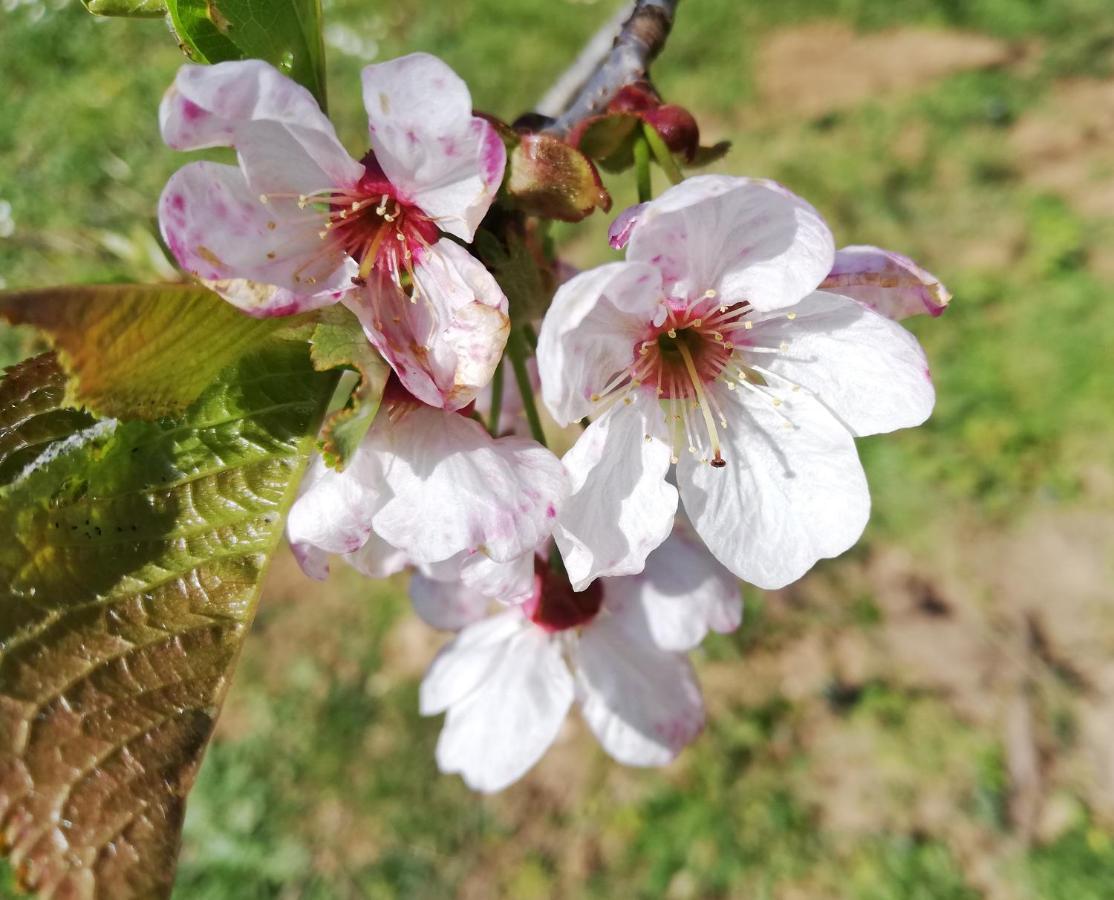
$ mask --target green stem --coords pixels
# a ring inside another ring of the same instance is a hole
[[[530,350],[520,328],[514,327],[511,331],[508,339],[506,356],[510,359],[527,419],[533,438],[543,446],[547,446],[526,363]]]
[[[650,149],[644,133],[636,137],[633,148],[637,186],[639,202],[648,202],[652,197],[652,188],[650,166]]]
[[[674,185],[679,184],[684,178],[670,150],[657,130],[647,123],[642,122],[642,132],[649,147],[656,161]]]
[[[490,409],[489,431],[492,437],[497,437],[501,412],[505,374],[505,359],[502,359],[495,370],[491,384],[492,397]]]

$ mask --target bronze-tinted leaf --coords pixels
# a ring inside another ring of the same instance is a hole
[[[0,832],[23,885],[47,898],[161,898],[170,894],[186,797],[218,713],[239,648],[255,612],[263,570],[277,542],[335,376],[313,371],[305,343],[270,339],[221,372],[179,419],[155,422],[76,421],[0,488]],[[40,357],[12,370],[0,388],[0,446],[16,446],[22,408],[37,418],[59,411],[58,368]]]
[[[0,315],[12,323],[33,325],[45,331],[65,369],[74,376],[67,394],[69,403],[86,407],[98,415],[120,418],[150,418],[180,414],[212,381],[219,372],[272,335],[295,332],[306,317],[259,319],[248,317],[205,288],[193,285],[123,285],[74,286],[0,293]]]

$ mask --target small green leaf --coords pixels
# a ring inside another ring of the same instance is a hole
[[[319,447],[326,464],[341,470],[348,463],[376,416],[390,371],[386,363],[372,347],[354,315],[339,305],[322,310],[311,340],[311,357],[315,368],[321,372],[345,367],[355,370],[359,376],[357,384],[344,405],[326,416]]]
[[[66,397],[70,404],[84,406],[99,415],[120,418],[154,418],[181,413],[211,382],[218,373],[268,337],[309,328],[307,317],[252,319],[202,287],[181,285],[105,285],[101,286],[73,286],[30,291],[0,293],[0,316],[12,323],[33,325],[45,331],[67,372],[75,376]]]
[[[724,140],[710,146],[702,146],[698,147],[694,154],[692,159],[684,162],[687,167],[700,167],[705,166],[717,161],[725,156],[731,147],[731,142]]]
[[[167,11],[166,4],[161,0],[81,0],[90,13],[101,16],[152,18],[164,16]]]
[[[257,57],[269,62],[310,90],[324,110],[326,102],[322,17],[320,0],[166,0],[173,26],[189,55],[197,61],[210,63]]]
[[[240,647],[255,613],[263,571],[279,539],[335,375],[314,372],[305,343],[270,338],[218,375],[181,418],[156,423],[74,420],[0,488],[0,834],[24,886],[46,897],[166,898],[170,895],[186,798],[221,706]],[[60,414],[61,370],[49,356],[23,363],[0,384],[0,447],[18,446],[22,421]]]

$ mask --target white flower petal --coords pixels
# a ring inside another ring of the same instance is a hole
[[[738,627],[742,618],[742,600],[738,580],[714,559],[683,518],[679,517],[673,532],[663,544],[649,556],[643,574],[634,577],[607,579],[606,586],[607,606],[613,616],[624,621],[630,620],[632,631],[642,634],[663,650],[678,652],[687,651],[699,645],[709,630],[726,633]]]
[[[635,766],[660,766],[670,763],[683,748],[698,736],[704,726],[704,710],[702,696],[692,668],[685,656],[662,650],[647,642],[632,641],[623,626],[607,614],[606,610],[583,631],[572,655],[582,713],[586,722],[608,754],[623,764]]]
[[[337,138],[334,129],[309,92],[268,64],[257,59],[205,65],[183,65],[159,108],[160,125],[165,142],[174,149],[189,150],[219,146],[235,146],[254,197],[269,191],[307,193],[332,187],[353,185],[363,174],[363,167],[349,156]]]
[[[660,274],[650,265],[618,262],[604,265],[576,275],[558,289],[540,329],[537,355],[543,398],[555,420],[562,426],[587,416],[595,405],[592,396],[633,363],[639,345],[662,303]]]
[[[650,395],[640,395],[640,400],[628,405],[621,402],[592,423],[562,460],[572,482],[572,492],[560,514],[553,534],[563,556],[572,586],[579,591],[600,575],[626,575],[642,571],[647,555],[669,536],[677,506],[677,490],[665,481],[672,456],[660,410]]]
[[[766,390],[767,396],[723,391],[718,395],[729,420],[723,451],[727,466],[717,469],[685,456],[678,469],[677,478],[685,510],[695,529],[716,558],[739,577],[764,589],[779,588],[797,579],[819,560],[845,552],[859,538],[869,516],[869,491],[851,434],[820,402],[805,392]],[[775,409],[769,398],[776,395],[783,403]]]
[[[433,715],[443,712],[479,688],[497,666],[516,635],[533,628],[518,609],[511,610],[486,618],[468,627],[441,649],[429,667],[421,683],[419,693],[419,708],[422,715]]]
[[[456,243],[444,238],[419,256],[414,267],[416,285],[413,303],[384,272],[373,272],[366,288],[346,295],[345,304],[357,315],[368,337],[397,374],[408,391],[427,405],[457,410],[471,402],[482,387],[489,383],[503,352],[509,330],[506,297],[482,264]]]
[[[895,320],[923,313],[938,316],[943,313],[951,299],[951,294],[937,278],[903,255],[871,246],[848,246],[837,251],[831,272],[821,285],[822,289],[853,298],[876,312]]]
[[[460,773],[469,787],[482,792],[498,792],[523,776],[542,756],[556,737],[574,697],[573,680],[562,658],[558,642],[537,628],[528,624],[517,609],[494,618],[517,620],[518,631],[503,641],[502,652],[489,665],[462,666],[453,691],[458,697],[449,707],[437,747],[437,763],[444,773]],[[463,641],[473,629],[485,628],[484,622],[464,630],[456,641]],[[432,711],[426,704],[426,685],[423,681],[423,713]],[[475,685],[467,694],[460,691],[461,684]],[[453,642],[442,654],[456,655]],[[486,668],[480,679],[473,677],[479,668]]]
[[[287,533],[291,544],[305,544],[332,553],[350,553],[362,547],[371,533],[371,518],[382,475],[375,456],[360,448],[342,473],[326,467],[319,457],[315,459],[300,488],[301,493],[291,508],[287,523]]]
[[[350,278],[356,272],[355,265],[338,247],[320,241],[316,230],[324,224],[323,215],[311,209],[299,210],[295,202],[261,204],[236,167],[197,161],[178,170],[165,186],[159,202],[159,222],[165,241],[183,268],[204,281],[240,309],[257,316],[291,314],[333,303],[351,287]]]
[[[416,53],[363,69],[363,90],[373,150],[386,176],[405,194],[405,198],[421,207],[444,231],[470,243],[502,180],[506,161],[505,147],[491,123],[472,115],[472,101],[466,85],[444,62],[426,53]]]
[[[369,437],[384,459],[383,499],[373,518],[375,531],[389,543],[404,550],[416,565],[442,561],[464,551],[483,551],[494,560],[505,563],[534,549],[548,534],[568,491],[567,478],[559,461],[548,450],[531,441],[514,437],[492,439],[476,420],[423,406],[411,409],[387,426],[374,425]]]
[[[667,295],[695,300],[712,288],[724,303],[749,302],[754,309],[769,310],[791,305],[816,288],[830,271],[835,250],[832,235],[820,215],[805,201],[773,182],[717,175],[692,177],[666,191],[642,210],[630,234],[626,259],[652,264],[660,270]]]
[[[482,619],[490,603],[489,599],[459,580],[439,580],[416,571],[410,578],[409,594],[414,610],[421,619],[433,628],[446,631],[458,631]]]
[[[385,541],[372,531],[365,542],[358,550],[345,554],[344,560],[364,576],[375,579],[386,578],[401,572],[410,564],[405,553]]]
[[[844,296],[817,291],[793,307],[755,321],[750,337],[756,345],[786,349],[781,353],[754,359],[767,369],[812,392],[857,436],[881,433],[922,424],[931,413],[936,397],[926,357],[916,338],[897,323]]]

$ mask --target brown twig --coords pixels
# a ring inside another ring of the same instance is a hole
[[[663,48],[671,28],[679,0],[637,0],[633,12],[623,25],[610,51],[580,89],[568,107],[544,130],[549,133],[563,136],[568,134],[580,121],[602,112],[623,87],[647,79],[649,66]]]

